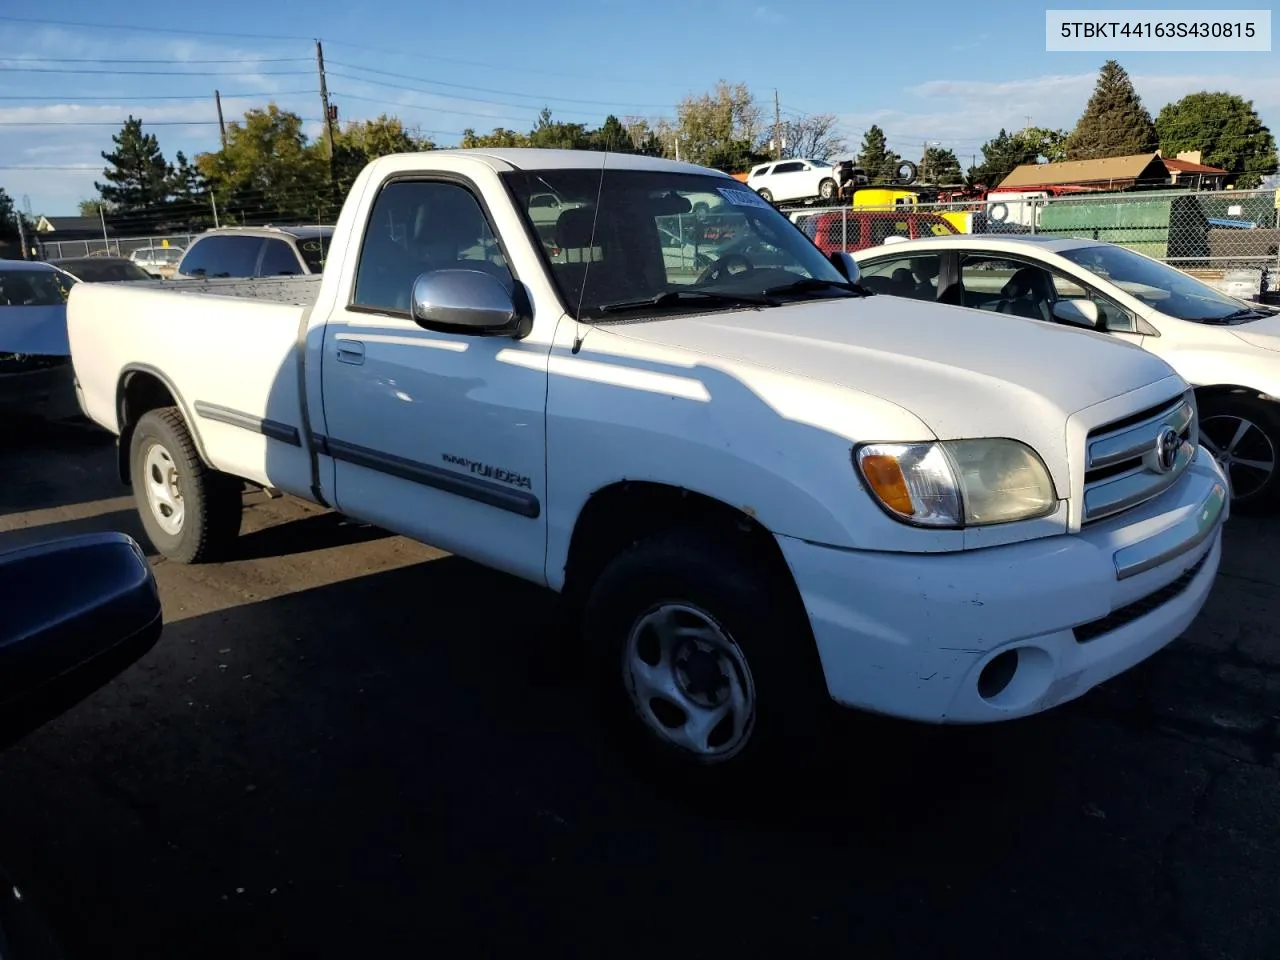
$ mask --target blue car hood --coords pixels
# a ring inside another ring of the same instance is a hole
[[[45,306],[0,306],[0,354],[13,353],[64,357],[70,355],[65,304]]]

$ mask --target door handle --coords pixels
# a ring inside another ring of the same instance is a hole
[[[338,340],[336,355],[338,361],[358,365],[364,363],[365,348],[363,342],[352,340]]]

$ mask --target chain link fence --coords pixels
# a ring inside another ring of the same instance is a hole
[[[184,250],[197,234],[184,233],[156,236],[63,240],[49,240],[39,235],[37,239],[44,259],[50,260],[94,256],[130,257],[136,250],[161,249],[166,248]]]
[[[1040,191],[993,193],[987,199],[947,203],[917,203],[908,194],[889,204],[846,204],[839,206],[783,205],[782,210],[826,252],[859,250],[882,244],[891,235],[918,237],[939,234],[1024,234],[1100,240],[1124,246],[1165,262],[1238,296],[1273,295],[1280,284],[1280,210],[1275,189],[1248,191],[1136,191],[1128,193],[1088,193],[1051,197]]]

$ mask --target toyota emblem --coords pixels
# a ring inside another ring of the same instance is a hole
[[[1173,470],[1176,463],[1178,454],[1184,441],[1174,429],[1166,426],[1157,436],[1155,446],[1155,463],[1157,470],[1161,473],[1167,473]]]

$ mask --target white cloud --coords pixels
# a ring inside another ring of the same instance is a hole
[[[845,114],[839,117],[855,148],[866,128],[873,123],[884,129],[892,149],[910,157],[919,153],[924,140],[939,140],[954,149],[964,162],[1002,128],[1012,130],[1031,125],[1069,129],[1083,110],[1096,82],[1097,72],[1074,74],[1054,74],[1018,80],[996,82],[966,79],[941,79],[922,82],[905,88],[900,106]],[[1280,130],[1280,75],[1165,75],[1136,73],[1131,75],[1137,92],[1153,117],[1168,103],[1199,90],[1225,90],[1252,99],[1264,122]]]
[[[756,7],[752,15],[754,19],[760,22],[772,25],[776,25],[786,22],[787,18],[784,14],[773,8],[761,5]]]

